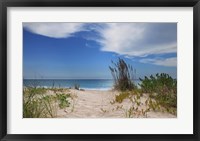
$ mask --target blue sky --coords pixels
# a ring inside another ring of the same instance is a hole
[[[123,58],[127,63],[132,65],[137,71],[136,76],[137,78],[147,76],[158,73],[167,73],[176,79],[177,75],[177,23],[23,23],[23,78],[34,78],[73,79],[111,79],[112,77],[108,66],[111,65],[111,60],[117,61],[118,57]]]

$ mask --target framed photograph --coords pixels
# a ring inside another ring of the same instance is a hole
[[[101,1],[97,0],[93,1],[88,0],[82,1],[58,0],[41,1],[33,0],[26,1],[20,0],[7,0],[0,3],[1,36],[0,40],[1,46],[1,97],[0,116],[1,140],[109,140],[113,139],[120,140],[189,140],[199,140],[199,66],[199,46],[200,4],[199,0],[164,1],[126,0],[127,1],[115,0]]]

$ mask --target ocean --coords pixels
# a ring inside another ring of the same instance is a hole
[[[23,85],[26,87],[39,87],[50,88],[54,87],[59,88],[73,88],[77,83],[81,89],[90,90],[109,90],[113,88],[114,81],[110,79],[24,79],[23,81]],[[137,79],[136,82],[135,80],[136,84],[137,84]]]

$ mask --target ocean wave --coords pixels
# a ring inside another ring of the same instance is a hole
[[[112,90],[112,88],[81,88],[79,89],[90,90],[98,90],[103,91]]]
[[[113,88],[112,87],[108,87],[102,88],[103,87],[99,88],[98,87],[92,88],[84,87],[80,87],[80,89],[89,90],[99,90],[103,91],[112,90]],[[52,86],[38,86],[35,88],[46,88],[44,89],[48,88],[46,89],[51,88],[52,88]],[[54,88],[68,88],[66,89],[71,88],[73,89],[73,87],[68,87],[66,86],[62,87],[64,86],[59,87],[55,86]],[[24,88],[28,87],[32,87],[30,86],[24,86]]]

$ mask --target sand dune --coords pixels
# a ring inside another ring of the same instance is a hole
[[[58,117],[61,118],[126,118],[127,116],[127,112],[130,108],[132,104],[130,100],[129,99],[125,99],[122,103],[114,103],[113,105],[112,101],[114,100],[115,95],[119,94],[118,93],[117,91],[107,90],[109,91],[90,90],[86,90],[82,91],[70,89],[70,92],[73,98],[70,101],[70,107],[68,107],[64,109],[58,111]],[[132,114],[133,117],[138,118],[176,118],[176,116],[166,112],[161,112],[149,111],[146,116],[144,116],[139,113],[136,114]],[[141,105],[138,107],[141,109],[145,109],[145,101],[148,97],[148,95],[143,95],[141,98]]]

